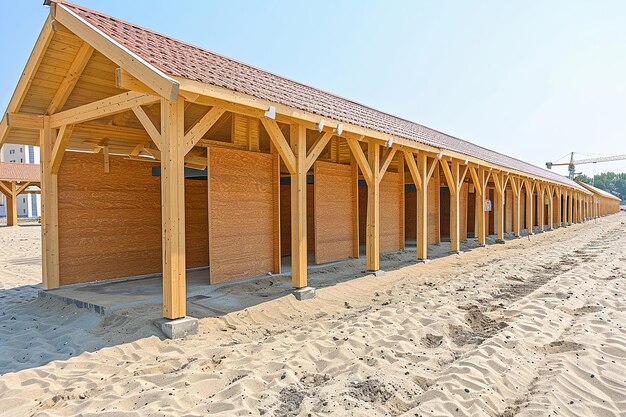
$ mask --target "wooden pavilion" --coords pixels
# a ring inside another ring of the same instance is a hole
[[[22,194],[39,193],[40,179],[40,166],[37,164],[31,164],[0,162],[0,192],[5,196],[6,202],[7,226],[13,226],[18,224],[17,200],[18,196]]]
[[[378,271],[381,253],[402,250],[407,242],[415,240],[417,260],[427,260],[427,245],[449,240],[452,251],[459,251],[462,240],[474,235],[482,246],[491,232],[502,241],[505,232],[540,231],[592,218],[591,192],[567,178],[462,140],[247,65],[89,9],[62,1],[50,0],[50,12],[0,125],[0,143],[36,145],[41,147],[43,284],[48,290],[72,283],[163,273],[163,316],[172,320],[186,316],[186,269],[208,266],[210,284],[281,272],[282,260],[290,259],[293,288],[307,287],[307,262],[322,263],[359,256],[363,246],[368,270]]]

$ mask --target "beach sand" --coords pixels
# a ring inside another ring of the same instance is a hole
[[[299,302],[289,295],[219,317],[201,319],[199,334],[184,340],[165,340],[151,322],[160,315],[160,306],[146,305],[104,317],[75,307],[37,298],[40,278],[39,226],[0,227],[0,414],[12,416],[150,416],[257,415],[280,416],[312,415],[501,416],[626,416],[626,214],[619,214],[595,221],[437,259],[427,264],[412,264],[377,277],[363,276],[319,289],[315,300]]]

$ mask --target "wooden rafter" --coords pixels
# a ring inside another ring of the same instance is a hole
[[[40,116],[30,114],[18,113],[7,113],[5,114],[7,125],[10,127],[22,129],[33,130],[39,130],[43,128],[43,118]]]
[[[85,41],[78,51],[77,54],[60,86],[48,107],[47,114],[53,114],[60,110],[64,106],[73,90],[89,60],[94,52],[94,48]]]
[[[141,58],[83,19],[62,4],[52,3],[51,12],[55,19],[112,61],[148,86],[161,97],[171,101],[176,101],[178,97],[179,83]]]

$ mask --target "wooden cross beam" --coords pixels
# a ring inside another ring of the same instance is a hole
[[[127,92],[91,103],[60,112],[50,116],[50,120],[51,128],[58,128],[64,125],[81,123],[124,112],[138,106],[150,104],[161,100],[156,96],[143,93],[131,92]]]
[[[353,138],[346,138],[348,145],[351,150],[354,157],[359,167],[368,186],[371,186],[374,180],[372,171],[369,164],[368,159],[365,155],[359,143],[359,141]]]
[[[73,131],[74,127],[73,125],[65,125],[60,128],[56,137],[53,147],[51,155],[51,174],[57,174],[61,164],[68,143]]]
[[[307,154],[305,168],[306,166],[306,171],[310,170],[312,166],[333,136],[333,132],[323,132],[313,145]]]

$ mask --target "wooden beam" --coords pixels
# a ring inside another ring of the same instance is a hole
[[[288,170],[292,174],[297,173],[296,158],[293,152],[275,120],[264,118],[260,118],[261,122],[266,130],[269,136],[280,155]]]
[[[479,178],[478,174],[475,167],[471,166],[470,165],[469,171],[475,187],[476,193],[481,196],[483,195],[483,186],[482,182]]]
[[[124,112],[129,110],[134,107],[153,103],[159,100],[158,97],[142,93],[128,92],[91,103],[54,114],[50,118],[51,127],[54,128],[69,124],[77,124]]]
[[[145,84],[133,76],[123,69],[118,67],[115,72],[115,84],[117,88],[127,90],[145,93],[152,94],[158,94],[153,90]]]
[[[404,159],[407,163],[411,177],[418,191],[422,189],[422,182],[419,170],[413,153],[408,151],[404,151]]]
[[[217,107],[213,107],[192,127],[189,130],[184,136],[185,148],[186,153],[188,153],[222,116],[226,111],[225,109]]]
[[[17,197],[16,182],[12,181],[8,183],[9,190],[10,192],[6,199],[6,204],[7,226],[16,226],[18,222],[17,203]]]
[[[373,142],[368,142],[368,156],[369,168],[373,176],[367,188],[368,196],[366,234],[366,269],[369,271],[378,271],[380,268],[380,171],[380,144]]]
[[[179,83],[175,80],[150,64],[140,57],[73,12],[58,2],[53,9],[54,18],[83,40],[89,44],[112,61],[148,86],[160,96],[172,102],[177,100],[179,87]]]
[[[8,126],[13,128],[33,130],[41,130],[43,127],[43,118],[40,116],[30,114],[20,113],[6,113],[7,122]]]
[[[27,187],[31,185],[31,182],[26,182],[22,184],[16,189],[16,196],[22,193]]]
[[[380,181],[383,177],[394,157],[396,153],[397,149],[395,148],[389,148],[384,155],[382,163],[380,167],[379,180]]]
[[[173,102],[166,100],[161,100],[162,143],[161,156],[161,182],[162,216],[163,284],[163,317],[170,319],[184,318],[186,314],[186,272],[185,249],[185,216],[184,147],[183,143],[184,131],[184,100]]]
[[[47,114],[51,115],[59,111],[64,106],[83,72],[95,49],[85,41],[78,51],[69,69],[67,74],[61,83],[47,109]]]
[[[368,186],[370,186],[373,181],[373,173],[369,164],[368,159],[365,155],[362,149],[358,140],[351,138],[346,138],[347,143],[354,157]]]
[[[306,168],[307,172],[311,168],[333,136],[333,132],[323,132],[313,145],[309,151],[307,155],[306,162]]]
[[[157,128],[152,120],[141,106],[135,106],[130,108],[131,109],[146,131],[158,149],[161,149],[162,143],[161,131]]]
[[[291,235],[292,285],[295,288],[302,288],[307,286],[307,184],[307,177],[306,161],[307,157],[306,140],[306,127],[294,124],[290,126],[290,138],[293,144],[295,163],[295,171],[291,175]]]
[[[454,179],[450,168],[447,161],[443,160],[440,160],[441,166],[443,170],[449,190],[451,195],[455,195],[456,193],[456,184]]]
[[[0,181],[0,192],[6,196],[7,198],[11,196],[12,195],[12,191],[10,187],[8,182],[5,184],[4,182]]]
[[[52,17],[48,16],[39,35],[34,47],[28,59],[25,67],[20,77],[17,85],[10,100],[5,113],[17,113],[23,102],[40,65],[48,46],[51,41],[54,34],[52,27]],[[9,132],[10,128],[7,121],[0,123],[0,149],[5,142]],[[2,120],[6,120],[6,115],[4,115]]]
[[[51,173],[55,175],[57,174],[59,169],[66,149],[72,134],[74,126],[72,125],[67,125],[60,128],[56,137],[53,148],[51,158]]]
[[[104,161],[104,171],[105,173],[109,173],[110,171],[110,162],[109,147],[108,145],[104,145],[102,149],[103,153]]]

